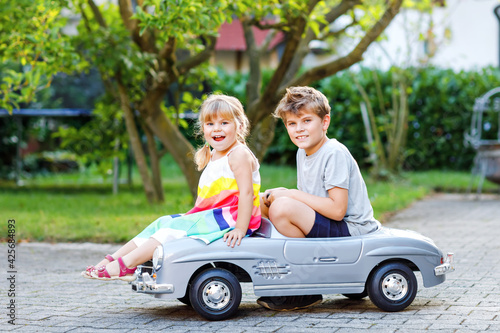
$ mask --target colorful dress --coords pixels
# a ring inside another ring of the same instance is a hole
[[[237,219],[237,213],[239,197],[239,190],[233,173],[229,166],[228,157],[233,150],[239,147],[249,148],[242,145],[238,145],[222,158],[208,163],[200,178],[198,188],[198,196],[194,208],[184,214],[163,216],[152,223],[132,240],[139,246],[151,237],[162,243],[184,237],[200,239],[208,244],[222,237],[226,233],[235,227]],[[252,178],[254,197],[252,213],[248,229],[247,235],[252,234],[260,225],[261,217],[259,197],[260,181],[259,167],[257,161],[257,170],[252,173]]]

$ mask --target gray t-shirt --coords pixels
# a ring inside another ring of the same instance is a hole
[[[367,193],[367,189],[357,163],[348,150],[344,145],[335,139],[330,139],[317,151],[312,156],[307,156],[303,149],[297,150],[297,185],[299,190],[314,195],[322,197],[328,197],[327,191],[335,187],[343,188],[348,190],[348,205],[346,214],[343,220],[347,223],[349,232],[353,236],[369,233],[377,229],[381,225],[373,216],[373,210]]]

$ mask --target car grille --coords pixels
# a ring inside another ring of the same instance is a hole
[[[257,265],[253,267],[256,274],[260,275],[266,279],[279,279],[286,275],[290,274],[290,269],[289,265],[279,264],[275,261],[260,261]]]

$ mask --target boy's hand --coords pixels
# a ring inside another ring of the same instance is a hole
[[[279,187],[281,188],[272,189],[265,192],[264,201],[264,202],[268,208],[274,201],[276,199],[280,197],[291,197],[291,191],[294,191],[283,187]]]
[[[223,236],[223,239],[224,243],[227,239],[227,245],[232,247],[233,249],[235,245],[236,245],[240,246],[242,238],[245,237],[246,233],[243,230],[235,228],[227,233]]]
[[[266,206],[269,207],[276,198],[280,196],[287,196],[283,194],[289,189],[282,187],[278,187],[280,188],[275,188],[266,190],[264,193],[263,197],[263,201]]]

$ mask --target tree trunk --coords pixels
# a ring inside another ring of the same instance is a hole
[[[125,87],[118,83],[118,87],[120,99],[121,107],[124,113],[125,122],[131,145],[135,160],[139,170],[145,192],[148,202],[153,203],[157,201],[157,198],[151,178],[149,174],[148,167],[138,131],[136,125],[130,102],[128,96],[127,96]]]
[[[172,155],[184,174],[188,183],[189,188],[194,198],[197,196],[197,189],[200,172],[196,170],[194,162],[194,153],[195,151],[192,145],[166,116],[161,110],[159,105],[154,107],[154,110],[147,110],[149,115],[145,117],[145,122],[154,134]]]
[[[268,148],[271,144],[273,140],[274,136],[274,132],[276,127],[276,119],[271,115],[263,119],[262,121],[252,128],[251,135],[249,142],[249,146],[259,160],[262,160]]]
[[[148,151],[150,158],[150,163],[152,174],[152,180],[155,193],[158,202],[164,202],[164,193],[162,183],[160,164],[160,160],[157,149],[154,136],[150,129],[146,126],[142,126],[146,135],[147,141]]]
[[[399,102],[396,109],[395,107],[396,116],[394,136],[394,140],[390,146],[390,150],[388,154],[388,161],[390,170],[396,174],[400,171],[399,169],[403,162],[404,156],[403,152],[406,142],[408,126],[409,109],[405,82],[399,82]],[[399,80],[405,80],[400,78],[399,78]]]

